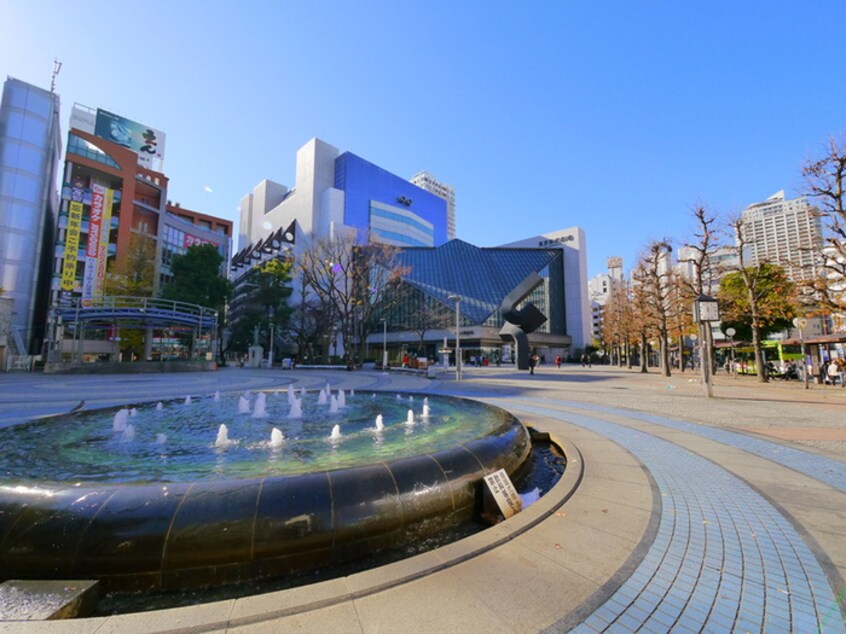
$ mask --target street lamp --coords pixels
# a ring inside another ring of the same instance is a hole
[[[383,325],[383,348],[382,369],[383,371],[387,370],[388,360],[387,349],[386,345],[387,339],[387,323],[385,317],[380,319]]]
[[[268,308],[268,317],[270,324],[270,338],[268,358],[268,368],[272,370],[273,364],[274,322],[274,318],[275,312],[274,308],[271,304]]]
[[[799,329],[802,360],[802,366],[804,381],[804,385],[805,389],[809,389],[807,360],[806,359],[806,351],[804,337],[804,329],[807,325],[808,320],[803,317],[797,317],[792,320],[793,326]]]
[[[450,294],[447,299],[455,302],[456,318],[456,381],[461,381],[461,359],[460,336],[460,304],[462,297],[456,294]]]
[[[730,360],[732,373],[735,380],[737,376],[735,363],[733,342],[733,338],[736,333],[736,328],[730,327],[726,329],[726,334],[729,338],[730,346]]]

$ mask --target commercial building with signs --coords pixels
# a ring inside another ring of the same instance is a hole
[[[174,255],[184,253],[194,244],[214,244],[227,262],[231,251],[232,221],[183,208],[167,199],[168,179],[160,170],[163,158],[164,136],[161,132],[106,112],[75,105],[72,113],[62,180],[57,240],[54,255],[52,297],[54,306],[66,306],[77,299],[97,301],[107,294],[107,270],[118,269],[133,257],[155,261],[148,283],[154,292],[170,280],[170,264]]]
[[[342,152],[315,137],[297,151],[295,187],[291,188],[268,180],[263,181],[241,200],[238,248],[243,250],[294,224],[300,236],[323,238],[349,231],[355,233],[358,244],[377,242],[400,246],[439,246],[448,240],[447,200],[349,152]]]
[[[385,315],[386,334],[371,334],[367,340],[371,350],[386,344],[392,364],[405,354],[436,360],[444,346],[454,350],[457,319],[463,362],[485,360],[489,363],[513,362],[514,344],[513,338],[499,334],[505,324],[501,304],[528,278],[536,279],[528,293],[517,305],[518,309],[532,302],[547,319],[528,339],[532,350],[551,363],[556,356],[568,357],[573,344],[569,331],[565,301],[565,279],[567,272],[563,250],[556,248],[482,248],[457,239],[435,248],[401,248],[397,260],[398,270],[402,271],[402,285],[394,290],[396,296],[386,303],[391,307]]]
[[[61,153],[60,102],[59,95],[9,77],[4,84],[0,113],[0,285],[4,297],[12,302],[9,324],[0,334],[0,346],[16,355],[38,354],[44,334],[49,286],[51,257],[58,201],[55,182]]]

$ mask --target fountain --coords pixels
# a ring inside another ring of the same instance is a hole
[[[291,407],[287,418],[294,419],[298,419],[302,417],[302,400],[294,398],[293,402],[291,403]]]
[[[287,396],[288,402],[289,404],[293,404],[293,403],[296,398],[293,386],[292,384],[289,384],[287,390]]]
[[[424,403],[423,407],[422,414],[421,413],[422,418],[427,419],[430,417],[430,408],[428,404],[429,403]]]
[[[228,439],[228,429],[225,424],[221,424],[218,430],[217,436],[215,441],[214,446],[218,448],[225,448],[233,445],[235,441]]]
[[[334,414],[338,412],[339,408],[339,404],[337,398],[332,394],[329,399],[329,413]]]
[[[186,405],[190,405],[192,402],[191,396],[189,395],[190,396],[186,396],[184,403]]]
[[[321,389],[318,395],[318,404],[321,405],[325,405],[327,402],[327,394],[325,390]]]
[[[346,401],[345,394],[344,390],[340,389],[339,390],[337,396],[337,405],[340,409],[346,406]]]
[[[284,436],[281,431],[277,428],[272,428],[271,435],[269,443],[269,447],[273,448],[277,448],[281,447],[284,442]]]
[[[164,403],[158,402],[156,406],[156,410],[158,411],[162,411],[164,407],[163,404]]]
[[[482,477],[501,468],[517,479],[532,449],[528,432],[518,420],[503,410],[475,401],[433,395],[426,425],[415,425],[407,395],[381,394],[348,404],[341,413],[330,415],[315,391],[294,399],[288,413],[264,410],[265,418],[242,417],[245,396],[196,397],[189,413],[180,400],[135,405],[139,412],[128,426],[129,409],[89,410],[0,429],[0,569],[6,578],[98,579],[107,590],[178,590],[222,585],[325,568],[404,543],[415,543],[478,518]],[[254,414],[260,411],[266,394],[258,394]]]
[[[220,400],[220,394],[219,390],[217,391],[215,391],[213,399],[214,402],[219,402]]]
[[[254,418],[264,418],[268,417],[266,409],[266,393],[259,393],[256,399],[254,410],[252,416]]]
[[[238,400],[238,414],[245,414],[250,413],[250,404],[248,399],[242,396]]]

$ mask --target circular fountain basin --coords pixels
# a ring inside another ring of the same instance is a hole
[[[422,417],[423,395],[361,394],[346,398],[346,405],[318,404],[317,394],[302,395],[300,418],[289,418],[292,407],[284,393],[267,397],[264,412],[255,407],[239,414],[239,395],[215,401],[210,397],[167,403],[158,411],[154,403],[137,406],[137,415],[107,410],[58,417],[0,430],[0,575],[5,578],[88,578],[101,580],[108,589],[134,590],[202,587],[329,567],[434,534],[474,519],[480,510],[482,477],[502,467],[512,476],[530,455],[531,443],[527,429],[508,412],[474,401],[429,395],[429,417]],[[383,430],[375,431],[376,416],[382,415]],[[222,443],[220,425],[227,425]]]

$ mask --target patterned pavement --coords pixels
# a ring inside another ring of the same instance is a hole
[[[680,447],[646,433],[592,417],[501,400],[495,402],[510,409],[556,418],[590,429],[626,447],[645,465],[657,483],[662,503],[660,525],[654,542],[633,575],[597,610],[572,631],[579,632],[700,632],[707,631],[774,632],[846,632],[835,595],[819,562],[791,523],[764,497],[724,469]],[[664,419],[661,424],[678,423]]]

